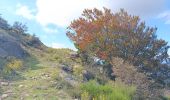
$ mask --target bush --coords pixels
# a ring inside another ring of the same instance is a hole
[[[6,65],[4,69],[3,69],[5,73],[10,73],[14,72],[22,67],[23,65],[22,61],[18,59],[13,58],[11,59],[10,59],[8,63]]]
[[[13,27],[12,25],[13,30],[14,30],[18,33],[22,33],[22,34],[26,32],[27,32],[28,28],[26,25],[20,22],[16,22],[18,21],[14,22]]]
[[[135,92],[135,87],[125,85],[121,83],[114,83],[113,85],[109,84],[101,85],[97,83],[97,82],[93,80],[94,81],[90,81],[86,83],[85,83],[80,87],[82,91],[81,96],[81,100],[130,100],[132,99]]]
[[[0,13],[0,29],[9,30],[10,28],[10,26],[7,21],[3,18],[2,17]]]

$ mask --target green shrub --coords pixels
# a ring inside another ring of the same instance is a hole
[[[162,97],[162,100],[170,100],[170,96],[168,95],[166,95]]]
[[[23,65],[22,61],[18,59],[13,58],[9,60],[9,63],[8,61],[4,69],[3,68],[3,72],[8,73],[14,72],[15,71],[21,68]]]
[[[132,99],[135,92],[135,87],[125,85],[122,83],[114,83],[113,85],[109,84],[101,85],[97,83],[97,82],[93,80],[94,81],[90,81],[86,83],[85,83],[80,87],[82,91],[81,96],[81,100],[130,100]]]

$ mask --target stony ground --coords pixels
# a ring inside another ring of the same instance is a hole
[[[70,57],[70,53],[74,52],[73,51],[62,49],[58,50],[50,49],[48,51],[44,52],[37,50],[30,50],[32,55],[35,57],[27,59],[24,63],[25,67],[21,70],[17,71],[18,75],[14,76],[11,80],[5,80],[1,78],[0,79],[0,100],[75,100],[70,96],[73,94],[77,92],[75,88],[73,89],[69,87],[77,87],[79,83],[83,82],[82,81],[82,77],[78,76],[80,72],[84,72],[82,71],[87,69],[81,69],[81,60],[79,59],[71,59]],[[169,97],[170,93],[170,91],[166,91],[165,93],[166,97]],[[72,69],[69,68],[72,67],[76,69],[77,70],[73,70],[77,73],[72,73]]]
[[[1,79],[0,82],[0,88],[2,92],[0,94],[1,94],[0,99],[5,100],[72,100],[72,99],[67,93],[62,90],[64,89],[60,89],[60,85],[57,84],[60,84],[61,80],[57,79],[60,77],[67,76],[67,73],[63,72],[59,66],[62,66],[57,62],[59,61],[49,61],[46,59],[51,59],[50,56],[53,57],[49,54],[47,55],[46,55],[42,58],[39,57],[39,63],[33,65],[31,64],[27,65],[31,68],[24,71],[19,71],[18,73],[20,77],[20,78],[12,80],[14,81],[9,81]]]
[[[58,89],[54,86],[58,83],[57,82],[55,79],[58,74],[58,69],[54,67],[41,67],[38,69],[34,70],[30,70],[24,73],[20,73],[22,76],[24,78],[16,81],[8,82],[10,81],[1,81],[1,86],[3,90],[3,92],[1,98],[1,99],[6,100],[71,100],[68,98],[64,98],[69,96],[61,90]]]

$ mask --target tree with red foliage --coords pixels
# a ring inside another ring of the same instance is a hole
[[[167,42],[163,40],[156,37],[156,32],[157,28],[150,27],[146,27],[145,22],[140,21],[139,17],[130,15],[125,11],[122,9],[117,13],[112,13],[110,9],[104,8],[104,10],[102,11],[95,8],[93,10],[85,9],[81,17],[73,21],[72,22],[68,28],[67,36],[71,39],[77,48],[81,53],[85,53],[89,56],[94,56],[111,63],[113,57],[119,57],[129,61],[130,62],[135,65],[145,67],[150,67],[152,68],[158,66],[164,62],[166,62],[168,58],[168,56],[167,52],[169,48],[169,46],[167,46]]]

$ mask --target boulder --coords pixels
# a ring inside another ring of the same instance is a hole
[[[72,73],[73,72],[73,68],[69,66],[63,65],[61,67],[63,71],[64,71],[68,73]]]
[[[1,86],[8,86],[10,84],[7,82],[1,82]]]
[[[79,54],[75,52],[72,52],[70,55],[71,60],[72,59],[75,59],[79,57]]]
[[[94,79],[94,75],[90,72],[86,70],[83,70],[82,75],[83,73],[83,80],[85,81],[89,81],[90,79]]]
[[[2,94],[1,98],[4,99],[8,97],[10,95],[6,94]]]
[[[75,80],[74,79],[74,78],[70,76],[67,77],[63,79],[70,84],[71,86],[75,86],[79,83]]]
[[[0,57],[1,57],[5,58],[3,57],[13,56],[17,58],[23,58],[27,56],[28,55],[26,51],[22,48],[21,44],[15,39],[12,37],[8,35],[5,35],[0,33]]]
[[[24,85],[20,85],[17,87],[22,88],[24,87]]]

